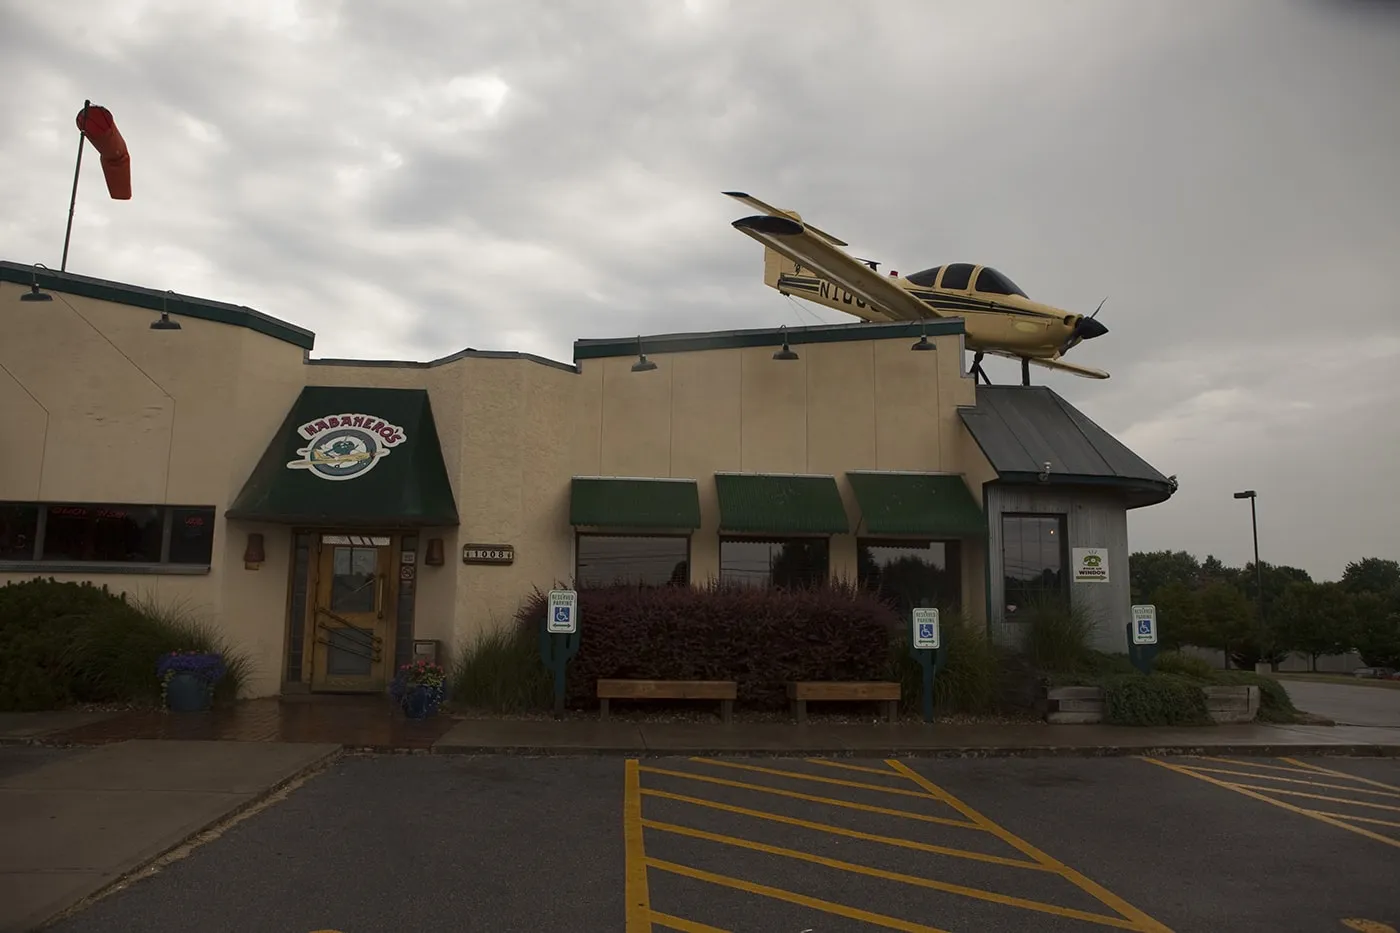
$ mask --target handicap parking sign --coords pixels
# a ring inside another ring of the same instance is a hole
[[[1133,622],[1132,633],[1132,640],[1134,645],[1154,645],[1158,643],[1157,620],[1155,605],[1134,605],[1131,609]]]
[[[929,649],[937,649],[939,645],[939,611],[934,608],[921,607],[913,609],[913,647],[918,650]]]
[[[1150,635],[1152,626],[1150,619],[1144,618],[1138,620],[1138,633],[1141,635]]]
[[[577,631],[577,592],[572,590],[551,590],[548,595],[547,630],[551,633],[569,634]]]
[[[934,638],[934,626],[930,623],[921,623],[919,626],[919,639],[930,639]]]

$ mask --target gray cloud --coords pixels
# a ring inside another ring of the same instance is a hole
[[[1110,336],[1075,349],[1074,359],[1112,371],[1108,383],[1038,375],[1183,484],[1176,500],[1132,515],[1135,547],[1183,547],[1238,562],[1249,558],[1248,521],[1228,495],[1237,486],[1259,488],[1264,556],[1334,578],[1351,557],[1400,554],[1400,535],[1383,485],[1400,467],[1393,412],[1400,406],[1400,312],[1388,274],[1400,247],[1400,185],[1392,164],[1400,133],[1400,23],[1393,5],[1346,0],[1245,0],[1230,4],[1115,3],[871,4],[689,0],[654,2],[355,4],[332,1],[122,5],[72,0],[61,5],[9,4],[0,43],[6,134],[0,141],[0,255],[58,266],[75,145],[72,119],[85,96],[111,107],[133,151],[134,200],[109,202],[95,164],[84,164],[70,270],[247,304],[317,331],[320,356],[433,358],[464,347],[519,349],[567,360],[573,338],[849,319],[764,289],[758,248],[727,225],[746,210],[718,193],[736,187],[794,209],[900,272],[958,259],[994,263],[1035,297],[1078,311],[1104,305]],[[998,382],[1017,379],[1014,363],[988,365]]]

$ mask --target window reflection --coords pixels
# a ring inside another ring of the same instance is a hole
[[[925,604],[939,608],[956,608],[960,603],[960,556],[958,543],[937,541],[915,542],[901,542],[864,540],[857,543],[858,583],[862,588],[876,593],[907,618],[913,608]]]
[[[823,585],[828,581],[829,547],[827,538],[761,539],[726,539],[720,541],[720,578],[722,584],[762,587],[806,587]]]
[[[1002,549],[1005,606],[1008,620],[1041,597],[1064,595],[1067,591],[1064,569],[1065,557],[1065,517],[1061,515],[1004,515],[1002,519],[1003,544]]]
[[[577,586],[600,587],[619,585],[647,586],[684,585],[689,584],[688,553],[689,539],[683,536],[622,536],[591,534],[578,535],[575,578]]]

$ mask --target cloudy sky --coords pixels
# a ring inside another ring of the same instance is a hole
[[[1251,558],[1248,504],[1230,499],[1235,489],[1259,490],[1261,556],[1334,579],[1350,558],[1400,555],[1400,508],[1391,481],[1400,474],[1400,306],[1394,279],[1400,242],[1400,14],[1396,4],[1364,0],[1051,0],[824,2],[813,0],[512,0],[424,3],[323,0],[0,1],[0,119],[0,258],[59,266],[77,138],[73,119],[86,97],[111,109],[132,151],[133,200],[109,201],[91,149],[84,163],[68,270],[247,305],[316,331],[318,356],[432,358],[466,347],[522,350],[568,361],[574,338],[854,320],[777,294],[760,284],[760,248],[728,225],[749,211],[719,194],[737,188],[792,209],[850,242],[851,251],[905,272],[954,260],[993,263],[1035,298],[1079,312],[1103,306],[1109,335],[1076,349],[1070,358],[1113,372],[1105,383],[1037,370],[1036,375],[1182,484],[1172,502],[1131,515],[1135,548],[1183,548],[1239,564]],[[992,361],[993,381],[1017,381],[1016,363]]]

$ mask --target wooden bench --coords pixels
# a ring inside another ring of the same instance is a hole
[[[807,682],[788,682],[787,694],[799,723],[806,723],[806,704],[809,700],[826,701],[856,701],[865,700],[882,702],[885,706],[885,717],[888,722],[894,722],[897,716],[898,704],[901,697],[901,685],[897,682],[870,682],[811,681]]]
[[[610,699],[716,699],[720,701],[722,719],[726,724],[732,721],[733,704],[737,694],[737,683],[733,681],[695,681],[628,679],[598,679],[597,684],[597,696],[600,700],[600,719],[608,719]]]

